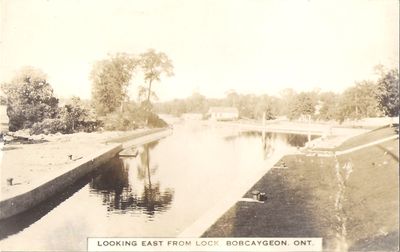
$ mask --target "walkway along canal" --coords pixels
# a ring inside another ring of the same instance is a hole
[[[85,157],[82,156],[72,161],[78,161],[69,164],[60,169],[55,169],[54,172],[42,173],[39,179],[35,179],[24,183],[16,183],[15,186],[2,188],[0,202],[0,220],[10,217],[28,210],[34,206],[45,200],[64,189],[112,158],[124,148],[131,146],[147,143],[163,137],[170,133],[170,129],[152,129],[126,135],[122,138],[118,138],[110,141],[110,143],[103,143],[99,145],[99,149],[94,149],[94,151]],[[2,163],[1,171],[3,176],[5,172],[13,172],[4,169],[12,169],[8,166]],[[46,169],[40,166],[35,168],[35,173],[31,173],[33,169],[29,170],[30,176],[35,175],[38,169]],[[59,152],[65,151],[62,147]],[[42,146],[36,146],[37,149]],[[14,149],[19,147],[10,147]],[[56,148],[60,146],[52,146]],[[122,139],[125,141],[121,143]],[[58,168],[56,164],[55,168]],[[31,165],[29,161],[29,166]]]
[[[264,174],[269,170],[271,161],[293,149],[297,146],[303,146],[307,140],[306,136],[283,134],[268,134],[267,144],[263,146],[260,133],[254,132],[231,133],[224,129],[196,124],[175,125],[173,134],[167,138],[140,146],[138,157],[115,158],[94,173],[89,174],[60,194],[39,205],[27,213],[1,222],[0,243],[3,250],[86,250],[86,237],[174,237],[180,234],[222,201],[237,194],[236,188],[244,185],[253,179],[254,174]],[[21,243],[27,240],[31,243]]]

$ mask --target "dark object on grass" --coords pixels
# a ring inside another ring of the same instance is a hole
[[[7,184],[10,186],[14,185],[13,184],[13,178],[7,178]]]
[[[266,201],[267,199],[267,197],[265,193],[259,193],[258,198],[259,201]]]
[[[255,200],[259,200],[259,196],[260,192],[258,190],[254,190],[253,192],[252,190],[253,199]]]

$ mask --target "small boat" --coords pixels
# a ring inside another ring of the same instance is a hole
[[[137,148],[136,147],[133,147],[125,149],[120,152],[119,153],[119,157],[135,157],[137,156],[139,152]]]

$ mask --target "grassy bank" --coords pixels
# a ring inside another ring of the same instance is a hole
[[[399,182],[398,155],[398,139],[341,156],[337,159],[333,157],[310,157],[299,155],[287,156],[282,159],[287,165],[288,169],[273,169],[262,178],[243,196],[251,198],[251,191],[256,190],[266,193],[268,198],[265,203],[249,202],[238,202],[204,233],[203,237],[238,237],[242,236],[255,237],[323,237],[325,250],[373,250],[398,251],[398,227],[399,223],[398,208],[399,204],[398,195]],[[347,146],[356,146],[366,139],[356,138],[348,141]],[[376,131],[382,138],[392,133],[384,128],[385,132]]]
[[[395,131],[399,128],[397,123],[396,125],[390,126],[389,125],[375,129],[371,131],[354,137],[344,142],[339,146],[335,149],[338,151],[349,149],[358,146],[358,145],[367,144],[371,142],[376,141],[389,136],[398,134],[398,131]]]

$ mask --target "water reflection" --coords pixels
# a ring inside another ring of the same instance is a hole
[[[170,188],[161,189],[160,182],[154,179],[158,169],[158,164],[151,164],[150,150],[154,148],[158,142],[154,142],[143,146],[137,158],[117,158],[113,159],[108,169],[98,176],[93,179],[90,184],[91,193],[97,195],[101,195],[103,204],[107,206],[108,212],[112,214],[139,213],[144,213],[151,220],[157,212],[161,212],[166,211],[173,200],[174,190]]]
[[[227,135],[224,139],[229,142],[245,137],[246,138],[255,138],[260,139],[260,146],[262,146],[264,159],[266,159],[276,152],[276,150],[285,147],[283,146],[298,147],[304,147],[308,140],[308,137],[305,135],[290,134],[278,133],[266,133],[264,139],[261,132],[257,131],[244,131],[237,134],[228,136]],[[319,136],[311,135],[311,141]]]
[[[252,132],[243,132],[238,135],[236,129],[230,129],[205,126],[200,123],[175,125],[173,135],[157,142],[140,147],[137,158],[117,158],[99,169],[97,173],[89,174],[86,179],[78,182],[67,195],[59,194],[55,195],[53,200],[47,201],[24,217],[15,218],[6,225],[0,221],[0,231],[7,231],[0,234],[0,246],[6,250],[33,250],[37,251],[50,250],[77,250],[82,251],[86,249],[86,237],[173,237],[178,235],[193,223],[227,198],[241,197],[243,192],[252,186],[255,176],[270,169],[277,158],[286,153],[295,145],[302,145],[307,141],[305,136],[269,135],[268,146],[263,147],[260,133]],[[28,240],[36,243],[25,243],[25,247],[19,242]],[[227,139],[223,137],[228,135],[235,135]]]
[[[265,142],[273,143],[277,140],[279,140],[283,141],[291,146],[296,147],[304,147],[307,141],[308,141],[308,137],[305,135],[294,134],[274,133],[268,133],[268,131],[265,135]],[[262,137],[262,133],[258,131],[243,131],[238,134],[238,137],[242,136],[249,137],[256,137],[261,139]],[[311,141],[319,136],[311,135]]]

